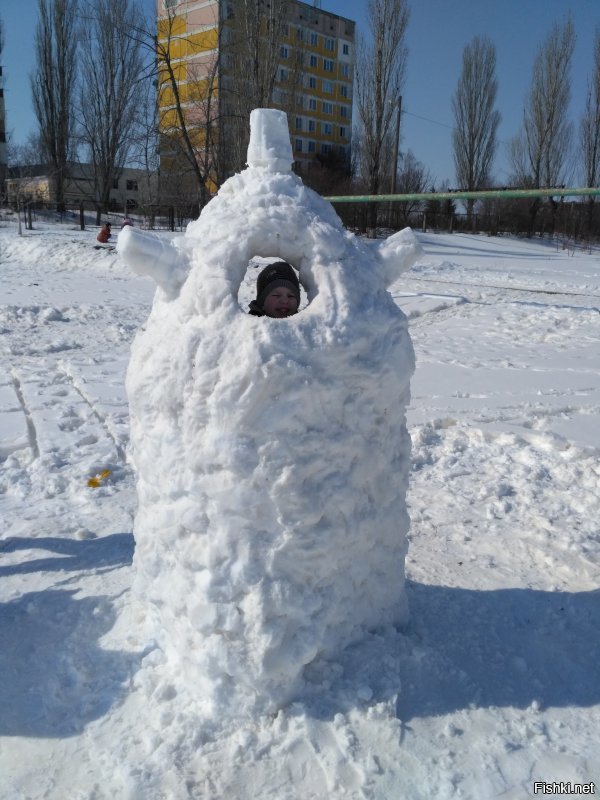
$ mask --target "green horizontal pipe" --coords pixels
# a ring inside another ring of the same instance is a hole
[[[511,189],[476,191],[435,192],[379,195],[333,196],[325,197],[330,203],[367,202],[379,202],[441,200],[494,199],[506,199],[561,196],[591,196],[600,195],[600,188],[547,188],[545,189]]]

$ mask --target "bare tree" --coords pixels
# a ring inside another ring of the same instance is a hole
[[[497,146],[497,131],[501,118],[500,114],[494,107],[497,91],[497,82],[495,77],[496,61],[495,47],[487,37],[476,37],[463,51],[462,70],[458,85],[452,100],[455,123],[452,138],[457,182],[460,189],[464,191],[475,191],[483,188],[489,184],[491,166]],[[474,200],[470,198],[467,202],[467,212],[470,217],[473,212]]]
[[[130,35],[130,30],[141,12],[134,2],[127,0],[97,0],[96,4],[87,6],[80,30],[82,46],[82,80],[79,102],[81,141],[93,166],[94,178],[94,199],[98,221],[102,212],[108,210],[111,189],[120,176],[132,147],[138,108],[142,98],[143,62],[139,43]]]
[[[360,38],[358,43],[356,67],[356,97],[360,135],[364,160],[362,169],[367,181],[370,194],[377,194],[386,177],[397,169],[397,165],[389,163],[392,159],[382,157],[393,130],[396,117],[396,107],[404,80],[407,55],[405,38],[409,17],[408,0],[369,0],[367,16],[370,33],[370,42]],[[373,207],[370,226],[373,236],[375,227],[377,210]]]
[[[158,108],[157,116],[161,169],[161,192],[170,204],[189,204],[193,197],[200,206],[204,205],[225,177],[244,166],[247,150],[250,111],[257,106],[295,107],[296,90],[301,76],[301,51],[287,44],[285,55],[282,51],[286,31],[287,0],[233,0],[218,4],[219,17],[209,29],[183,34],[181,12],[174,4],[169,4],[159,22],[159,35],[155,38],[140,27],[134,35],[154,52],[157,65]],[[280,60],[287,61],[290,69],[278,68]]]
[[[28,135],[27,141],[21,144],[14,144],[11,136],[8,137],[7,144],[7,162],[12,168],[24,166],[29,167],[45,165],[44,148],[39,133],[32,133]]]
[[[8,157],[7,152],[7,145],[6,126],[4,97],[2,85],[2,77],[0,73],[0,202],[4,200],[5,192],[5,181],[7,174]],[[2,63],[2,54],[4,41],[3,38],[3,28],[2,21],[0,18],[0,66]]]
[[[409,148],[400,158],[400,168],[398,172],[396,182],[398,193],[405,194],[421,194],[426,192],[431,183],[431,177],[429,172],[422,162],[418,161]],[[397,206],[401,216],[404,225],[409,225],[409,218],[412,212],[421,210],[423,203],[417,199],[413,200],[398,202]]]
[[[140,102],[136,124],[136,134],[133,138],[129,156],[130,165],[144,171],[145,177],[139,198],[141,211],[146,217],[151,228],[154,227],[156,210],[160,202],[158,181],[159,169],[158,135],[157,122],[157,102],[156,81],[153,79],[142,82],[143,93]]]
[[[218,159],[217,153],[219,118],[219,81],[220,49],[218,39],[219,24],[216,19],[214,28],[206,32],[207,40],[201,44],[181,36],[177,32],[178,21],[174,10],[170,9],[160,25],[160,34],[155,44],[158,70],[159,117],[157,121],[160,139],[162,191],[171,202],[181,202],[193,192],[197,203],[202,207],[210,197],[209,187],[217,180]],[[182,80],[182,70],[179,52],[181,47],[188,48],[196,57],[187,63],[186,81]]]
[[[584,113],[581,120],[579,129],[583,166],[584,184],[589,187],[597,187],[600,181],[600,31],[597,31],[595,36],[594,59],[594,67],[592,79],[589,86]],[[592,227],[595,203],[595,197],[591,195],[588,199],[587,212],[587,226],[589,235]]]
[[[37,65],[35,73],[31,77],[33,104],[46,157],[53,172],[57,210],[61,211],[65,209],[64,187],[67,175],[67,165],[72,152],[73,101],[75,89],[77,42],[76,27],[78,0],[38,0],[39,18],[35,38]]]
[[[287,15],[287,0],[275,0],[266,4],[258,0],[238,0],[235,6],[238,23],[235,28],[242,36],[236,43],[235,51],[245,68],[245,78],[243,92],[247,109],[268,107],[272,100],[276,77],[277,67],[280,57],[279,47],[283,36],[284,25]]]
[[[31,215],[31,203],[47,203],[49,198],[49,184],[44,175],[39,174],[47,171],[47,162],[39,156],[44,150],[39,134],[30,133],[24,144],[14,144],[11,136],[8,137],[6,150],[7,156],[7,165],[10,169],[10,176],[3,185],[6,201],[16,208],[18,214],[19,236],[22,232],[20,211],[24,211],[26,228],[32,228]]]
[[[241,169],[245,163],[249,132],[249,117],[252,109],[272,106],[277,92],[277,106],[286,110],[292,110],[301,70],[302,51],[283,44],[286,21],[289,17],[288,0],[272,0],[268,3],[258,0],[237,0],[231,4],[231,12],[225,17],[222,46],[224,53],[224,116],[221,127],[221,135],[226,174]]]
[[[522,185],[537,188],[549,188],[563,184],[572,138],[572,124],[567,117],[570,98],[570,68],[575,42],[575,34],[572,19],[569,15],[562,24],[556,23],[535,58],[528,102],[524,110],[524,123],[522,131],[511,144],[511,155],[516,178]],[[530,206],[530,230],[532,230],[541,202],[537,197]],[[551,199],[552,221],[556,210],[556,202]]]

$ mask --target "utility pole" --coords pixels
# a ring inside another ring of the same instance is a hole
[[[394,147],[392,182],[391,194],[396,194],[397,171],[399,151],[400,128],[400,124],[402,105],[402,96],[398,96],[397,110],[396,129]]]

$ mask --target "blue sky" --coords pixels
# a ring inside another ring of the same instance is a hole
[[[561,21],[570,10],[578,37],[572,68],[571,118],[577,125],[584,107],[587,84],[592,72],[594,35],[600,24],[600,0],[409,0],[411,15],[407,38],[409,53],[406,81],[403,93],[401,151],[410,149],[429,169],[438,189],[455,186],[451,141],[452,115],[451,100],[459,79],[464,47],[477,35],[485,35],[496,44],[498,90],[497,107],[501,114],[500,143],[494,165],[494,174],[499,185],[508,180],[509,166],[506,154],[506,143],[520,130],[524,103],[530,83],[532,66],[536,53],[555,21]],[[2,54],[8,132],[16,143],[23,143],[35,128],[28,74],[34,69],[33,22],[37,14],[37,0],[3,0],[0,13],[4,28],[5,49]],[[365,23],[367,0],[320,0],[323,9],[355,19],[359,30],[366,32]],[[154,7],[154,0],[143,0],[148,9]]]

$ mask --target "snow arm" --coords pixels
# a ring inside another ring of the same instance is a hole
[[[117,252],[135,274],[151,276],[170,299],[178,295],[179,291],[187,276],[190,266],[188,254],[171,242],[149,233],[127,226],[119,234],[117,242]]]
[[[376,251],[381,267],[381,276],[387,288],[398,279],[401,274],[412,266],[423,255],[423,250],[411,228],[405,228],[384,240],[377,246]]]

